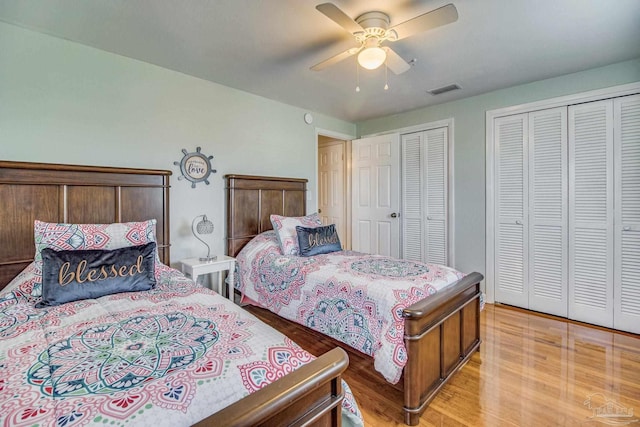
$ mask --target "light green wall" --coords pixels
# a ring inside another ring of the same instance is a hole
[[[214,235],[210,236],[214,252],[223,253],[225,207],[223,175],[230,173],[300,177],[309,179],[310,198],[307,209],[316,210],[316,132],[314,127],[355,136],[355,124],[314,113],[314,126],[306,125],[303,120],[304,110],[162,68],[0,22],[0,159],[7,160],[147,168],[172,170],[171,187],[171,215],[172,261],[199,254],[205,249],[190,233],[191,220],[196,214],[206,213],[215,223]],[[183,148],[193,152],[199,145],[205,155],[214,155],[213,166],[218,172],[210,177],[211,185],[198,184],[193,190],[187,181],[178,181],[179,168],[172,163],[181,159]]]
[[[485,112],[489,110],[623,84],[640,81],[640,58],[604,67],[496,91],[485,94],[404,113],[375,119],[358,123],[358,135],[362,136],[450,118],[454,118],[454,171],[455,237],[454,246],[456,267],[463,271],[485,271]]]

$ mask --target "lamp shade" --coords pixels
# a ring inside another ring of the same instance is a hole
[[[358,62],[363,68],[371,70],[375,69],[379,67],[385,62],[386,58],[386,54],[385,50],[379,47],[369,47],[361,51],[358,56]]]
[[[213,223],[209,220],[207,219],[206,215],[204,215],[202,220],[196,224],[196,230],[198,234],[210,234],[214,231],[214,227]]]

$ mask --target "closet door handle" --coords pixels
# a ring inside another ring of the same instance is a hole
[[[400,214],[398,213],[392,213],[390,214],[391,218],[396,218],[400,216]]]
[[[516,219],[515,224],[520,225],[522,225],[522,221],[521,220],[517,220]]]
[[[631,229],[631,227],[629,226],[624,226],[623,229],[623,231],[630,231]]]

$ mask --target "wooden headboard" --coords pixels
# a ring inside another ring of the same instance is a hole
[[[0,290],[33,260],[35,250],[33,225],[36,219],[48,222],[87,223],[106,223],[140,221],[155,218],[157,222],[156,234],[160,259],[166,264],[170,263],[169,242],[169,177],[172,171],[105,167],[0,161]]]
[[[227,254],[234,257],[253,237],[272,228],[269,216],[273,214],[288,216],[302,216],[306,214],[306,179],[240,175],[225,175],[227,198]]]

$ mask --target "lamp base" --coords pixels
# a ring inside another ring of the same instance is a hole
[[[217,256],[209,256],[205,257],[201,257],[200,256],[199,261],[206,262],[211,262],[217,260]]]

